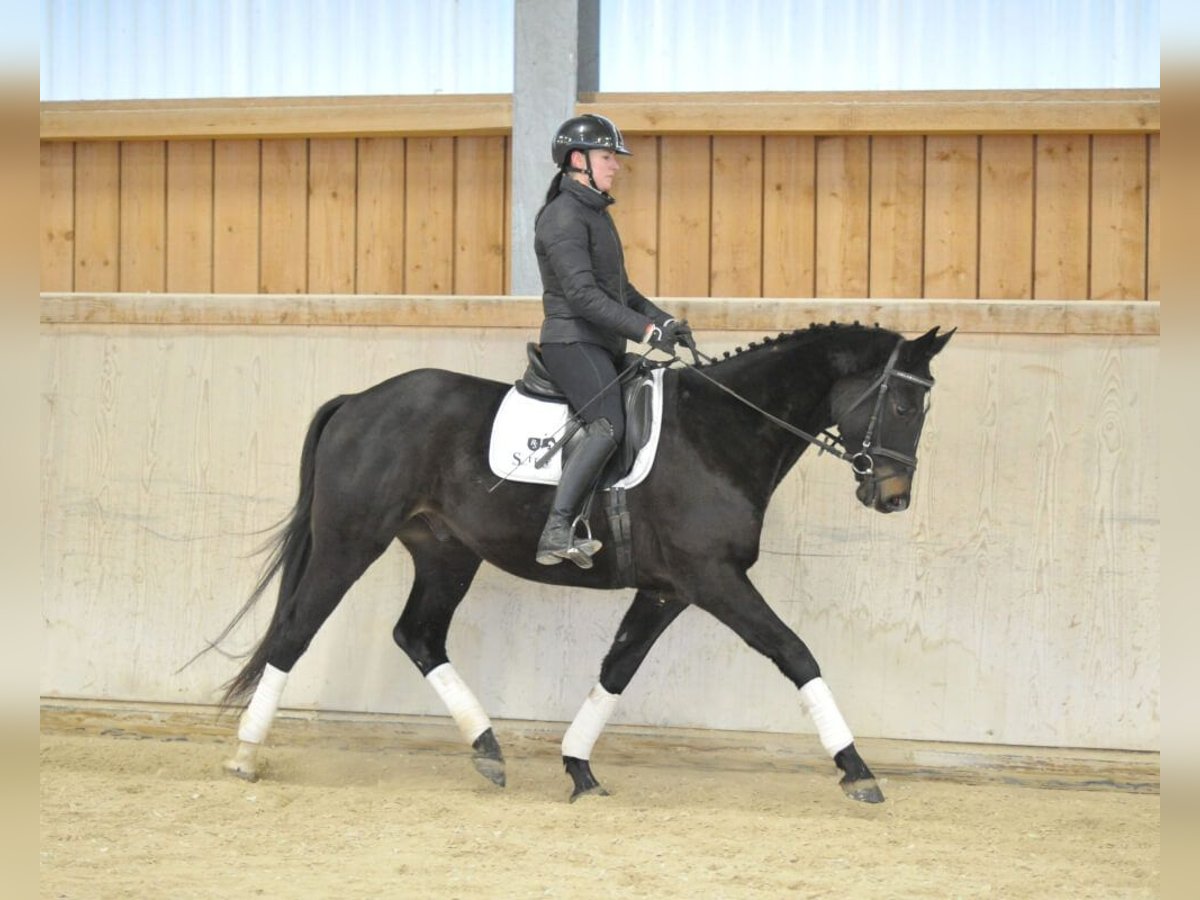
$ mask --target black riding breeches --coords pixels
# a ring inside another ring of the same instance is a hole
[[[607,418],[613,428],[615,442],[619,445],[623,438],[625,425],[620,386],[617,382],[619,371],[612,355],[600,346],[582,342],[565,344],[541,343],[542,358],[555,383],[566,396],[572,409],[578,413],[585,423],[591,423],[600,418]]]

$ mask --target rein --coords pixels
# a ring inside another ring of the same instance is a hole
[[[892,351],[881,373],[844,412],[849,413],[875,394],[875,404],[860,449],[854,452],[847,450],[843,438],[826,429],[818,435],[813,435],[774,415],[704,372],[698,364],[702,361],[711,364],[718,361],[692,345],[685,345],[695,361],[690,364],[676,354],[661,361],[647,359],[652,347],[642,353],[614,379],[585,404],[585,408],[611,386],[620,382],[636,368],[643,365],[658,368],[667,368],[677,362],[780,428],[818,448],[818,454],[827,453],[849,464],[857,478],[867,478],[875,473],[875,457],[889,458],[915,470],[917,463],[916,457],[873,444],[875,432],[889,387],[888,382],[894,376],[931,390],[935,382],[894,368],[904,341],[902,337]],[[535,463],[536,468],[544,467],[556,453],[562,450],[568,439],[578,427],[579,419],[576,414],[558,430],[566,430]],[[498,479],[489,489],[489,494],[506,481],[511,471]]]
[[[710,383],[761,415],[769,421],[792,434],[818,447],[821,453],[827,452],[843,460],[849,460],[849,454],[841,449],[842,441],[837,436],[825,431],[818,436],[812,435],[765,410],[725,385],[713,379],[696,366],[679,360],[685,367],[690,369]],[[710,362],[712,357],[706,357]]]
[[[827,429],[819,435],[815,436],[768,412],[730,388],[707,375],[697,364],[689,364],[676,354],[667,364],[678,362],[779,427],[817,447],[820,453],[828,453],[850,464],[856,476],[860,478],[871,476],[874,472],[874,456],[892,459],[915,470],[917,462],[915,457],[879,446],[872,449],[875,430],[887,394],[889,378],[897,377],[919,385],[929,390],[933,387],[933,381],[894,368],[900,349],[904,342],[903,337],[893,349],[881,373],[846,410],[848,414],[876,392],[876,402],[860,450],[852,453],[845,449],[844,440]],[[717,361],[693,347],[688,347],[697,363],[703,358],[709,364]]]

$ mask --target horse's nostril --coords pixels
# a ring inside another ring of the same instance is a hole
[[[893,511],[903,511],[907,509],[909,498],[905,495],[902,495],[891,498],[888,502],[890,507]]]

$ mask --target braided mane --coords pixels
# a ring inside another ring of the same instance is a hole
[[[764,336],[760,342],[750,342],[746,347],[738,346],[732,351],[724,351],[721,358],[714,358],[711,363],[700,362],[701,367],[713,366],[743,356],[772,345],[791,342],[814,332],[845,330],[866,330],[870,328],[883,330],[877,322],[870,326],[864,326],[857,320],[850,324],[833,321],[826,323],[811,323],[805,328],[800,328],[787,332],[782,332],[774,337]]]

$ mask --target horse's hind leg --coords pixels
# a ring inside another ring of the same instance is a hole
[[[571,802],[584,795],[608,795],[592,774],[589,763],[591,750],[607,722],[619,696],[627,686],[656,640],[688,604],[680,600],[639,591],[622,620],[615,639],[602,664],[599,681],[589,694],[564,736],[562,746],[564,767],[574,782]]]
[[[290,597],[280,601],[288,610],[283,616],[278,609],[255,656],[265,659],[261,677],[250,702],[241,716],[238,732],[239,746],[233,759],[225,763],[225,771],[250,781],[257,781],[258,771],[256,757],[259,746],[264,742],[273,720],[289,673],[323,624],[355,582],[382,553],[390,543],[342,536],[330,531],[317,537],[300,579]]]
[[[414,582],[404,610],[393,632],[396,643],[410,658],[444,702],[467,743],[472,746],[474,767],[488,780],[502,788],[505,784],[504,759],[489,719],[478,700],[450,663],[446,650],[446,640],[453,615],[468,590],[481,562],[480,557],[447,532],[437,523],[418,520],[406,527],[399,537],[412,556],[415,570]]]

